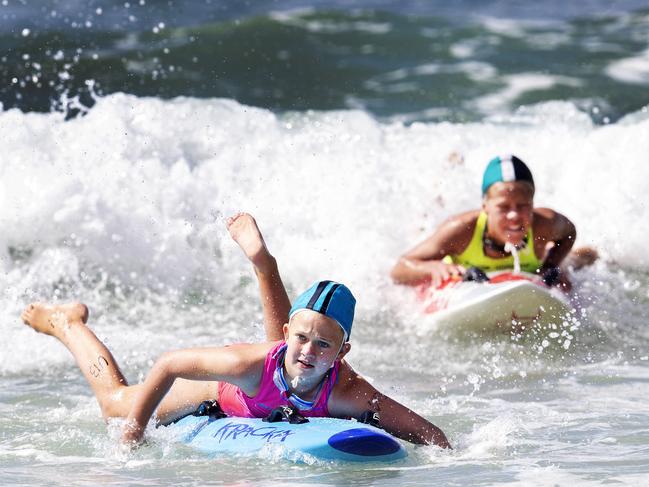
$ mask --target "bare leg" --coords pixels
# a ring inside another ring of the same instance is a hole
[[[100,406],[104,419],[127,416],[140,385],[129,386],[110,351],[86,325],[88,310],[85,305],[78,303],[54,306],[50,306],[40,303],[33,303],[26,308],[21,315],[21,319],[35,331],[53,336],[66,346],[74,357],[79,367],[94,393]],[[192,411],[204,400],[216,399],[216,383],[178,380],[157,409],[157,416],[160,422],[166,423]]]
[[[279,272],[276,260],[268,251],[260,231],[253,217],[246,213],[240,213],[227,220],[227,227],[232,237],[241,248],[246,256],[252,263],[258,280],[263,311],[266,335],[269,340],[283,340],[282,326],[288,321],[288,316],[291,306]]]
[[[85,305],[78,303],[54,306],[50,306],[40,303],[33,303],[24,310],[21,317],[24,322],[38,332],[47,334],[55,337],[69,349],[99,402],[104,418],[124,415],[114,407],[119,406],[121,397],[128,384],[111,353],[106,347],[85,324],[88,316],[88,310]]]

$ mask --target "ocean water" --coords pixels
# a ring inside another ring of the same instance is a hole
[[[0,476],[3,485],[287,485],[646,485],[649,474],[649,331],[649,264],[646,254],[649,130],[649,12],[641,2],[474,2],[292,2],[143,1],[37,2],[0,0],[0,333]],[[209,459],[177,443],[166,429],[151,431],[149,444],[129,456],[117,451],[118,422],[105,426],[93,396],[64,346],[21,325],[19,313],[28,302],[82,300],[91,308],[90,325],[109,346],[131,382],[141,381],[156,358],[165,350],[263,339],[261,311],[252,270],[225,230],[223,218],[243,209],[255,215],[292,296],[319,278],[345,281],[359,300],[350,362],[382,390],[429,418],[446,432],[455,450],[408,446],[409,458],[393,464],[355,465],[312,461],[274,450],[247,457]],[[553,207],[570,217],[578,228],[577,244],[597,247],[602,259],[573,276],[580,303],[569,344],[546,329],[519,339],[504,335],[467,336],[444,329],[431,331],[410,290],[392,285],[387,274],[398,256],[451,214],[478,207],[481,170],[493,154],[513,151],[531,165],[537,184],[536,205]]]

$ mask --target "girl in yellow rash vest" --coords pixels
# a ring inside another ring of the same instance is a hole
[[[521,270],[543,275],[547,283],[570,290],[571,285],[564,272],[558,271],[562,263],[570,253],[569,263],[574,269],[590,264],[597,258],[597,251],[588,247],[572,250],[576,234],[575,226],[567,217],[549,208],[533,208],[535,188],[531,172],[525,163],[515,155],[495,157],[488,164],[483,176],[482,189],[483,197],[482,208],[453,216],[443,222],[431,236],[401,256],[391,272],[392,279],[399,284],[416,285],[429,280],[435,288],[447,279],[465,274],[468,268],[474,267],[486,272],[514,268],[514,260],[507,245],[514,246],[518,252]]]

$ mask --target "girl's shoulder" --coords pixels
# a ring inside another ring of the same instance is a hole
[[[533,226],[535,237],[550,239],[556,238],[571,233],[574,229],[574,224],[564,215],[550,208],[535,208],[534,213]]]
[[[482,210],[476,209],[453,215],[449,217],[443,222],[441,226],[447,227],[460,228],[464,230],[464,231],[471,230],[475,227],[479,216]]]
[[[333,417],[356,417],[370,407],[373,400],[378,400],[378,393],[375,388],[360,375],[344,360],[342,360],[338,372],[338,379],[334,386],[329,400],[328,407],[330,412]]]

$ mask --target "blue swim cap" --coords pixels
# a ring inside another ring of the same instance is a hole
[[[490,186],[497,182],[528,181],[534,188],[534,182],[531,171],[523,161],[514,155],[508,155],[506,156],[500,156],[493,159],[489,162],[484,172],[482,186],[482,193],[484,197]]]
[[[289,314],[289,319],[299,311],[306,309],[315,311],[333,319],[339,324],[344,332],[345,341],[348,341],[350,336],[354,317],[354,312],[356,300],[349,289],[345,285],[330,281],[321,281],[316,283],[298,297],[294,302]]]

